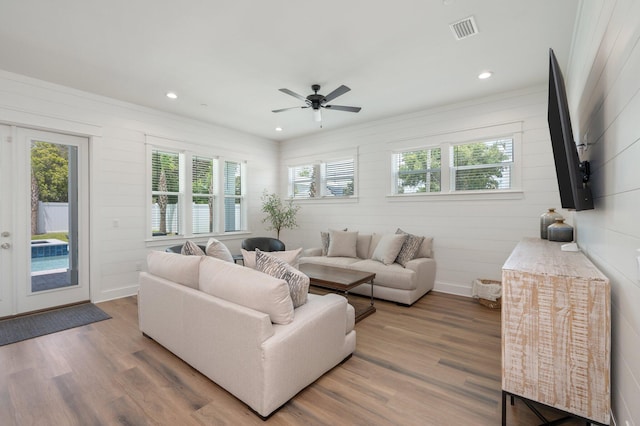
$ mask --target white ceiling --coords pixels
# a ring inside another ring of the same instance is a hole
[[[547,82],[549,47],[553,47],[562,67],[566,66],[578,0],[326,0],[315,2],[304,0],[54,0],[0,0],[0,69],[233,128],[275,140],[289,139],[322,130],[312,119],[311,109],[296,109],[276,114],[270,110],[301,105],[300,101],[277,90],[284,87],[305,96],[311,93],[311,84],[320,84],[325,95],[343,83],[353,89],[330,103],[363,107],[360,113],[323,110],[323,129],[333,129]],[[480,33],[457,42],[448,25],[473,14]],[[485,69],[495,72],[490,80],[477,80],[477,74]],[[167,91],[175,91],[180,98],[172,101],[164,96]],[[275,132],[275,126],[283,126],[284,132]]]

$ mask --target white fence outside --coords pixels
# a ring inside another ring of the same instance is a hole
[[[69,209],[67,203],[39,202],[38,215],[37,232],[41,234],[55,232],[68,232]],[[205,233],[209,233],[209,208],[208,204],[194,204],[192,208],[194,229],[193,234]],[[169,204],[166,208],[166,221],[167,233],[177,233],[179,229],[179,221],[177,204]],[[239,229],[241,221],[241,213],[240,204],[231,204],[231,208],[234,212],[233,216],[226,218],[226,227],[229,229]],[[152,204],[152,230],[158,230],[160,226],[160,210],[158,204]]]
[[[37,222],[37,233],[40,234],[56,232],[68,232],[69,226],[69,212],[68,203],[44,202],[39,202]]]
[[[193,234],[209,233],[209,204],[192,204],[192,212]],[[180,220],[179,215],[179,211],[176,204],[168,204],[166,207],[166,232],[169,234],[178,233]],[[225,219],[225,226],[228,230],[231,229],[235,230],[240,229],[241,219],[241,209],[239,204],[233,204],[231,209],[225,209],[225,213],[229,210],[233,210],[232,216],[227,215]],[[160,229],[160,209],[157,203],[152,205],[151,220],[152,230],[156,231]]]

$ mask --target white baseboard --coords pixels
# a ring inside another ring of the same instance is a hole
[[[457,295],[468,297],[471,297],[472,290],[470,286],[452,283],[447,283],[439,281],[436,281],[434,285],[434,290],[440,292]]]
[[[135,284],[130,286],[104,291],[91,298],[93,303],[105,302],[107,301],[135,295],[137,294],[139,285]]]

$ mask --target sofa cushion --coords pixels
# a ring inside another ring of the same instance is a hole
[[[302,252],[302,247],[294,250],[284,251],[269,252],[271,255],[283,260],[295,268],[298,268],[299,264],[300,257]],[[243,256],[243,260],[244,266],[254,269],[256,269],[256,251],[248,251],[241,248],[241,252]]]
[[[331,229],[330,234],[330,239],[327,256],[332,257],[357,257],[356,248],[358,232],[337,231]]]
[[[215,257],[216,258],[233,263],[234,263],[233,257],[231,253],[224,243],[214,238],[209,238],[207,243],[205,252],[207,256]]]
[[[151,251],[147,257],[147,262],[148,272],[156,276],[196,289],[198,288],[199,276],[199,267],[202,257],[198,256],[186,256],[175,253],[168,253],[160,251]]]
[[[294,319],[294,310],[287,282],[252,269],[208,256],[201,258],[199,277],[199,289],[207,294],[268,314],[272,322],[278,324],[288,324]]]
[[[369,251],[371,243],[372,238],[372,234],[361,234],[359,233],[357,238],[356,251],[356,256],[361,259],[365,259],[369,258]]]
[[[309,290],[310,281],[309,277],[293,267],[286,262],[274,256],[270,253],[256,250],[256,262],[257,270],[276,278],[283,279],[287,282],[294,309],[306,303]]]
[[[385,287],[407,290],[413,290],[417,288],[417,274],[411,269],[405,268],[396,263],[385,265],[377,260],[367,259],[353,263],[347,267],[351,269],[377,274],[374,280],[374,285],[381,285]]]
[[[196,244],[193,242],[189,240],[187,240],[183,245],[181,250],[181,254],[184,255],[192,255],[201,256],[205,255],[204,251]]]
[[[372,256],[372,260],[377,260],[386,265],[390,265],[394,262],[404,243],[407,237],[407,234],[387,234],[382,236]]]
[[[407,233],[398,227],[396,234],[406,234],[407,238],[403,244],[402,247],[395,260],[395,262],[405,267],[407,262],[414,259],[418,254],[422,244],[424,237],[414,235]]]
[[[381,239],[383,235],[384,234],[373,233],[372,236],[371,240],[368,255],[364,258],[368,259],[371,259],[375,250]]]

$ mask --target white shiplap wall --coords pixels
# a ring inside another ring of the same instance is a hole
[[[0,70],[0,123],[82,135],[90,136],[91,276],[91,295],[93,301],[101,301],[133,294],[137,291],[137,266],[146,266],[146,254],[151,249],[162,249],[168,245],[179,244],[180,240],[156,244],[146,242],[146,207],[150,200],[146,187],[146,166],[145,133],[184,142],[208,153],[236,160],[246,160],[248,164],[248,186],[249,229],[263,235],[263,226],[260,220],[260,197],[264,189],[277,191],[278,143],[239,132],[166,113],[51,84]],[[239,252],[240,241],[248,235],[220,236],[233,252]],[[116,218],[119,226],[113,226]],[[203,238],[196,241],[207,241]]]
[[[288,164],[295,164],[298,158],[323,158],[335,151],[353,150],[358,152],[358,199],[333,202],[300,201],[299,229],[282,231],[281,236],[289,246],[317,247],[320,243],[319,232],[328,228],[357,230],[361,232],[391,233],[399,227],[410,233],[434,237],[435,257],[437,264],[436,290],[465,295],[471,295],[471,284],[474,278],[500,279],[502,265],[518,241],[525,236],[539,237],[539,216],[550,208],[560,206],[546,115],[547,88],[542,86],[473,101],[396,117],[364,125],[331,131],[328,126],[314,136],[283,142],[281,148],[281,162],[283,172]],[[521,129],[522,193],[510,197],[470,198],[460,199],[452,196],[416,197],[409,199],[389,197],[391,152],[395,149],[419,145],[422,141],[455,138],[464,130],[467,139],[485,136],[489,127],[505,125]],[[281,192],[286,195],[286,173],[282,173]],[[571,222],[572,214],[560,210]]]
[[[592,166],[592,178],[595,206],[595,210],[576,214],[580,246],[611,281],[612,293],[612,379],[612,411],[617,426],[640,426],[640,273],[637,260],[640,246],[640,174],[638,168],[640,155],[640,2],[632,0],[602,0],[581,2],[567,77],[567,89],[572,111],[575,138],[590,144],[586,154]]]

